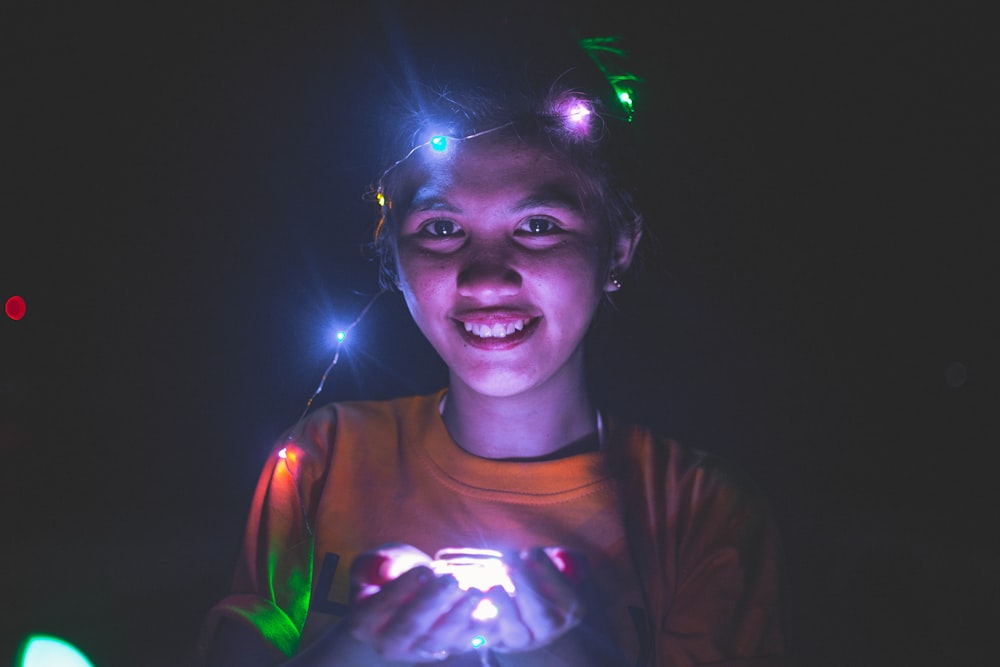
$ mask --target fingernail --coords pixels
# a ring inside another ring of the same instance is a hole
[[[368,556],[364,556],[357,566],[356,579],[363,583],[380,585],[386,583],[388,580],[382,568],[389,559],[383,555],[377,554],[373,554]]]

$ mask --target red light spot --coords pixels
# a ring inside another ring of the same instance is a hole
[[[5,309],[7,316],[16,321],[21,319],[24,317],[26,310],[25,302],[23,298],[15,295],[6,300]]]

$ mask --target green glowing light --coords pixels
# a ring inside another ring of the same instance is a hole
[[[633,99],[634,89],[633,84],[642,82],[640,78],[624,69],[622,62],[628,58],[626,51],[620,47],[621,38],[614,36],[609,37],[591,37],[578,39],[579,44],[596,64],[614,90],[623,109],[627,121],[632,122],[634,110],[634,103]]]
[[[474,649],[478,649],[486,644],[486,638],[482,635],[476,635],[472,640],[471,644]]]
[[[24,642],[19,661],[15,663],[16,667],[93,667],[92,663],[77,649],[67,642],[54,637],[43,635],[31,635]]]

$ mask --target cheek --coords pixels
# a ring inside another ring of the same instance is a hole
[[[593,290],[603,291],[603,259],[601,247],[594,245],[575,249],[575,251],[549,257],[538,266],[538,276],[542,284],[548,284],[552,290],[566,291],[577,300],[584,298]]]
[[[423,313],[433,308],[448,283],[449,267],[438,260],[434,260],[428,257],[403,254],[397,259],[398,263],[399,287],[412,315],[419,321]]]
[[[413,290],[419,292],[432,291],[440,288],[449,269],[448,265],[437,258],[417,254],[413,255],[401,255],[398,266],[401,284],[407,285]]]

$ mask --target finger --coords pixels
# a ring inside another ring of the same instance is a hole
[[[385,572],[385,567],[389,560],[387,556],[376,552],[368,552],[358,556],[352,563],[350,570],[350,600],[356,600],[366,598],[378,593],[383,585],[390,581]]]
[[[426,587],[431,586],[435,581],[435,574],[427,567],[418,567],[407,572],[395,579],[388,582],[374,595],[359,599],[352,605],[350,619],[351,632],[357,638],[368,643],[373,643],[397,614]]]
[[[399,543],[389,543],[357,556],[352,563],[350,569],[351,599],[368,597],[378,592],[382,586],[417,566],[430,564],[431,560],[428,555],[410,545]]]
[[[482,632],[490,648],[501,651],[521,651],[526,650],[534,644],[534,637],[532,631],[522,620],[517,604],[500,586],[488,592],[488,598],[496,608],[496,617]]]
[[[421,639],[416,646],[420,650],[429,651],[433,653],[444,650],[450,654],[455,654],[469,651],[473,647],[472,638],[483,632],[487,625],[473,620],[473,613],[483,598],[481,593],[477,591],[472,591],[467,593],[447,612],[440,617],[427,635]]]
[[[544,551],[560,573],[575,584],[580,584],[589,577],[589,563],[585,554],[577,550],[563,547],[546,547]]]
[[[425,586],[414,596],[401,606],[380,630],[375,643],[384,656],[399,659],[409,658],[418,649],[436,652],[442,649],[453,649],[454,645],[451,640],[438,637],[439,628],[444,627],[452,628],[456,622],[469,625],[469,612],[466,608],[456,616],[455,609],[468,594],[459,587],[454,577],[444,576],[436,579]]]
[[[517,588],[515,600],[521,619],[537,639],[543,636],[554,638],[580,622],[583,614],[583,602],[580,588],[560,573],[543,549],[532,549],[522,553],[515,567],[511,568],[511,576]]]

